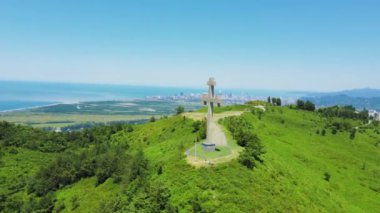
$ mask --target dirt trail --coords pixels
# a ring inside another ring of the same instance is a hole
[[[226,111],[228,112],[216,113],[214,114],[213,118],[215,121],[216,122],[220,119],[227,117],[234,116],[238,116],[245,112],[243,111]],[[187,112],[182,114],[185,115],[183,116],[196,120],[201,120],[206,119],[207,113],[197,112]]]
[[[228,146],[227,138],[222,129],[218,123],[218,120],[215,118],[214,117],[210,125],[210,131],[211,137],[216,146]]]

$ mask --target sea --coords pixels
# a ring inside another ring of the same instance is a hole
[[[35,82],[13,81],[0,81],[0,112],[32,108],[37,107],[51,105],[61,103],[72,103],[92,101],[123,101],[139,99],[155,96],[170,96],[182,94],[186,95],[191,94],[199,94],[207,92],[207,85],[203,88],[169,87],[145,86],[123,85],[97,84],[64,83],[46,82]],[[222,89],[216,90],[220,94],[228,94],[241,96],[258,97],[274,96],[283,97],[300,96],[296,92],[265,90],[231,89]]]

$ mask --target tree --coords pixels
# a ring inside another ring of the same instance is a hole
[[[325,136],[326,134],[326,130],[324,128],[321,133],[322,136]]]
[[[139,149],[132,159],[132,162],[130,170],[130,175],[129,180],[131,181],[137,179],[137,178],[144,179],[147,174],[148,164],[148,162],[146,158],[145,157],[144,152],[140,149]]]
[[[325,172],[324,175],[324,180],[329,181],[330,181],[331,175],[329,172]]]
[[[276,105],[277,102],[276,101],[277,99],[273,97],[272,98],[272,104],[275,105]]]
[[[127,132],[133,132],[134,130],[133,126],[130,124],[127,126]]]
[[[157,211],[158,212],[157,210],[163,211],[163,210],[167,209],[171,195],[169,190],[162,184],[164,183],[154,182],[150,185],[149,192],[149,196],[153,202],[152,202],[154,205],[153,211]]]
[[[334,106],[330,107],[322,108],[318,109],[318,112],[322,115],[326,117],[335,117],[348,118],[355,119],[363,121],[363,123],[368,123],[369,117],[367,109],[360,112],[359,112],[352,106]]]
[[[315,104],[309,101],[303,102],[305,101],[298,99],[300,100],[297,100],[296,104],[296,108],[298,109],[310,111],[315,111]]]
[[[239,129],[235,135],[235,140],[237,141],[238,145],[245,147],[247,146],[249,142],[258,142],[259,140],[256,134],[252,133],[249,129]]]
[[[262,154],[265,153],[263,146],[261,144],[260,140],[255,140],[257,141],[249,141],[246,147],[242,153],[240,154],[239,159],[238,159],[241,164],[245,166],[249,169],[254,169],[252,168],[256,167],[256,162],[258,162],[262,163],[263,161],[261,157]]]
[[[163,172],[163,168],[161,164],[158,168],[157,173],[159,175],[161,175]]]
[[[364,110],[358,113],[357,116],[357,117],[365,123],[368,123],[369,117],[369,115],[368,110],[364,109]]]
[[[194,133],[199,131],[201,127],[201,121],[195,121],[193,124],[193,131],[192,132]]]
[[[109,178],[111,177],[113,173],[117,170],[118,162],[118,156],[113,153],[110,152],[100,156],[97,160],[97,168],[96,173],[97,181],[97,185],[99,185],[103,183]]]
[[[176,110],[176,114],[178,115],[183,113],[184,111],[184,107],[180,105],[181,106],[177,106]]]
[[[271,102],[271,98],[272,97],[268,96],[267,101],[270,105]]]
[[[155,122],[156,120],[157,119],[153,116],[150,118],[150,122]]]
[[[282,104],[282,102],[280,98],[277,98],[276,100],[276,104],[277,106],[281,106]]]
[[[315,104],[311,103],[313,102],[307,101],[306,101],[304,105],[304,109],[308,111],[315,111]]]
[[[207,124],[206,120],[201,120],[203,121],[198,121],[200,122],[196,125],[197,127],[199,123],[198,136],[199,138],[203,140],[204,139],[206,139],[207,135]],[[194,129],[195,131],[195,128]]]
[[[298,109],[304,109],[304,106],[305,104],[303,100],[298,99],[296,103],[297,110]]]
[[[234,138],[240,146],[244,147],[244,151],[240,154],[239,158],[239,162],[243,165],[252,170],[256,165],[256,161],[262,163],[261,154],[265,153],[262,145],[260,140],[257,135],[253,133],[253,129],[252,125],[249,121],[242,117],[233,116],[224,119],[223,121],[225,122],[228,129],[232,134]]]

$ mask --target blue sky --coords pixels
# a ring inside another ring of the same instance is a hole
[[[276,0],[250,0],[245,1],[205,0],[177,1],[159,0],[146,1],[142,0],[128,1],[30,0],[2,0],[0,4],[0,80],[50,81],[170,86],[202,87],[209,76],[214,76],[220,85],[226,88],[253,88],[287,90],[325,91],[369,87],[380,88],[380,2],[375,0]]]

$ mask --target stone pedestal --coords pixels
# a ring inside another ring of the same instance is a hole
[[[216,145],[214,144],[206,143],[202,143],[203,150],[207,152],[211,152],[215,151]]]

